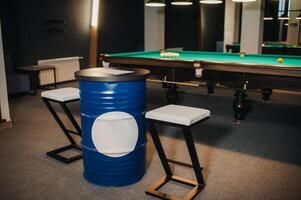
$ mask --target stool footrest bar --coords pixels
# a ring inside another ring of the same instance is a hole
[[[191,180],[176,176],[175,177],[174,175],[170,177],[166,176],[160,179],[154,184],[147,189],[146,194],[151,195],[158,198],[168,200],[188,200],[193,199],[196,195],[202,191],[205,186],[201,185],[196,181]],[[190,191],[182,198],[175,196],[167,194],[163,192],[157,191],[170,180],[181,183],[186,185],[193,186],[193,189]]]
[[[199,185],[197,181],[192,180],[188,179],[178,176],[173,175],[171,178],[171,180],[184,184],[188,185],[193,186]]]
[[[75,134],[76,135],[81,136],[81,134],[75,131],[67,129],[69,133]]]
[[[170,159],[167,159],[168,162],[171,163],[179,165],[190,168],[193,168],[193,165],[188,163],[185,163],[183,162]]]
[[[69,158],[59,155],[59,154],[63,152],[71,149],[82,150],[80,146],[71,144],[66,146],[65,146],[54,150],[49,152],[47,152],[47,155],[55,159],[65,163],[68,164],[77,160],[81,159],[82,157],[82,153],[80,153],[77,155],[73,156]]]

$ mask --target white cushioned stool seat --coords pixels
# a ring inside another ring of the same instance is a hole
[[[196,122],[206,118],[210,116],[210,111],[205,109],[200,108],[188,107],[189,106],[175,105],[171,104],[166,106],[155,109],[147,112],[145,116],[147,119],[151,119],[156,120],[172,123],[184,125],[189,126],[195,123]]]
[[[65,87],[67,88],[63,88],[46,91],[43,91],[41,94],[42,97],[50,99],[55,100],[62,102],[72,100],[78,99],[80,98],[79,89],[77,88],[69,87]]]

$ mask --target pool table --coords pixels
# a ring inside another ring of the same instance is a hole
[[[169,103],[175,103],[178,97],[177,90],[178,86],[186,83],[189,85],[188,81],[195,80],[204,81],[207,83],[208,93],[213,94],[215,85],[218,84],[231,88],[235,91],[233,103],[233,108],[235,113],[234,118],[238,121],[244,119],[249,112],[251,107],[250,103],[246,99],[248,90],[261,89],[264,100],[268,101],[272,92],[272,89],[301,90],[301,56],[293,56],[254,54],[250,54],[242,55],[234,53],[207,52],[195,51],[167,51],[177,53],[179,57],[160,57],[160,51],[145,51],[143,52],[137,52],[110,54],[105,54],[101,55],[102,61],[113,66],[124,67],[135,67],[146,68],[150,70],[152,75],[156,76],[165,88],[168,88],[167,97]],[[282,57],[282,62],[279,62],[279,57]]]
[[[290,55],[294,55],[301,56],[301,46],[295,46],[290,44],[282,43],[277,43],[267,42],[263,44],[262,45],[262,53],[265,54],[273,54]],[[240,43],[235,43],[231,44],[227,44],[225,45],[227,53],[228,52],[236,53],[240,52]]]

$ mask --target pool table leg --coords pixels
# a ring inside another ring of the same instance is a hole
[[[262,97],[263,101],[265,102],[269,102],[270,101],[270,97],[272,93],[272,89],[269,89],[265,88],[261,90],[263,96]]]
[[[168,89],[167,94],[167,100],[169,104],[176,104],[178,101],[179,97],[178,90],[177,92],[178,86],[175,84],[168,84],[164,83],[163,85],[162,83],[163,88],[167,88]]]
[[[207,87],[207,90],[209,95],[212,96],[213,96],[215,87],[215,84],[210,82],[208,82],[206,83]]]
[[[236,90],[236,93],[233,95],[236,97],[233,101],[233,108],[235,113],[234,120],[237,122],[244,119],[249,111],[250,109],[250,105],[245,98],[247,97],[247,95],[246,90],[240,89],[242,90]]]

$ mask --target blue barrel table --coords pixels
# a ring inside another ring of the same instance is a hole
[[[82,138],[84,173],[85,179],[94,184],[105,186],[124,186],[138,182],[144,176],[145,172],[146,150],[145,121],[144,117],[146,105],[145,101],[146,95],[146,78],[149,74],[149,70],[141,69],[94,68],[81,70],[74,74],[79,81],[80,91],[80,108],[81,116]]]

